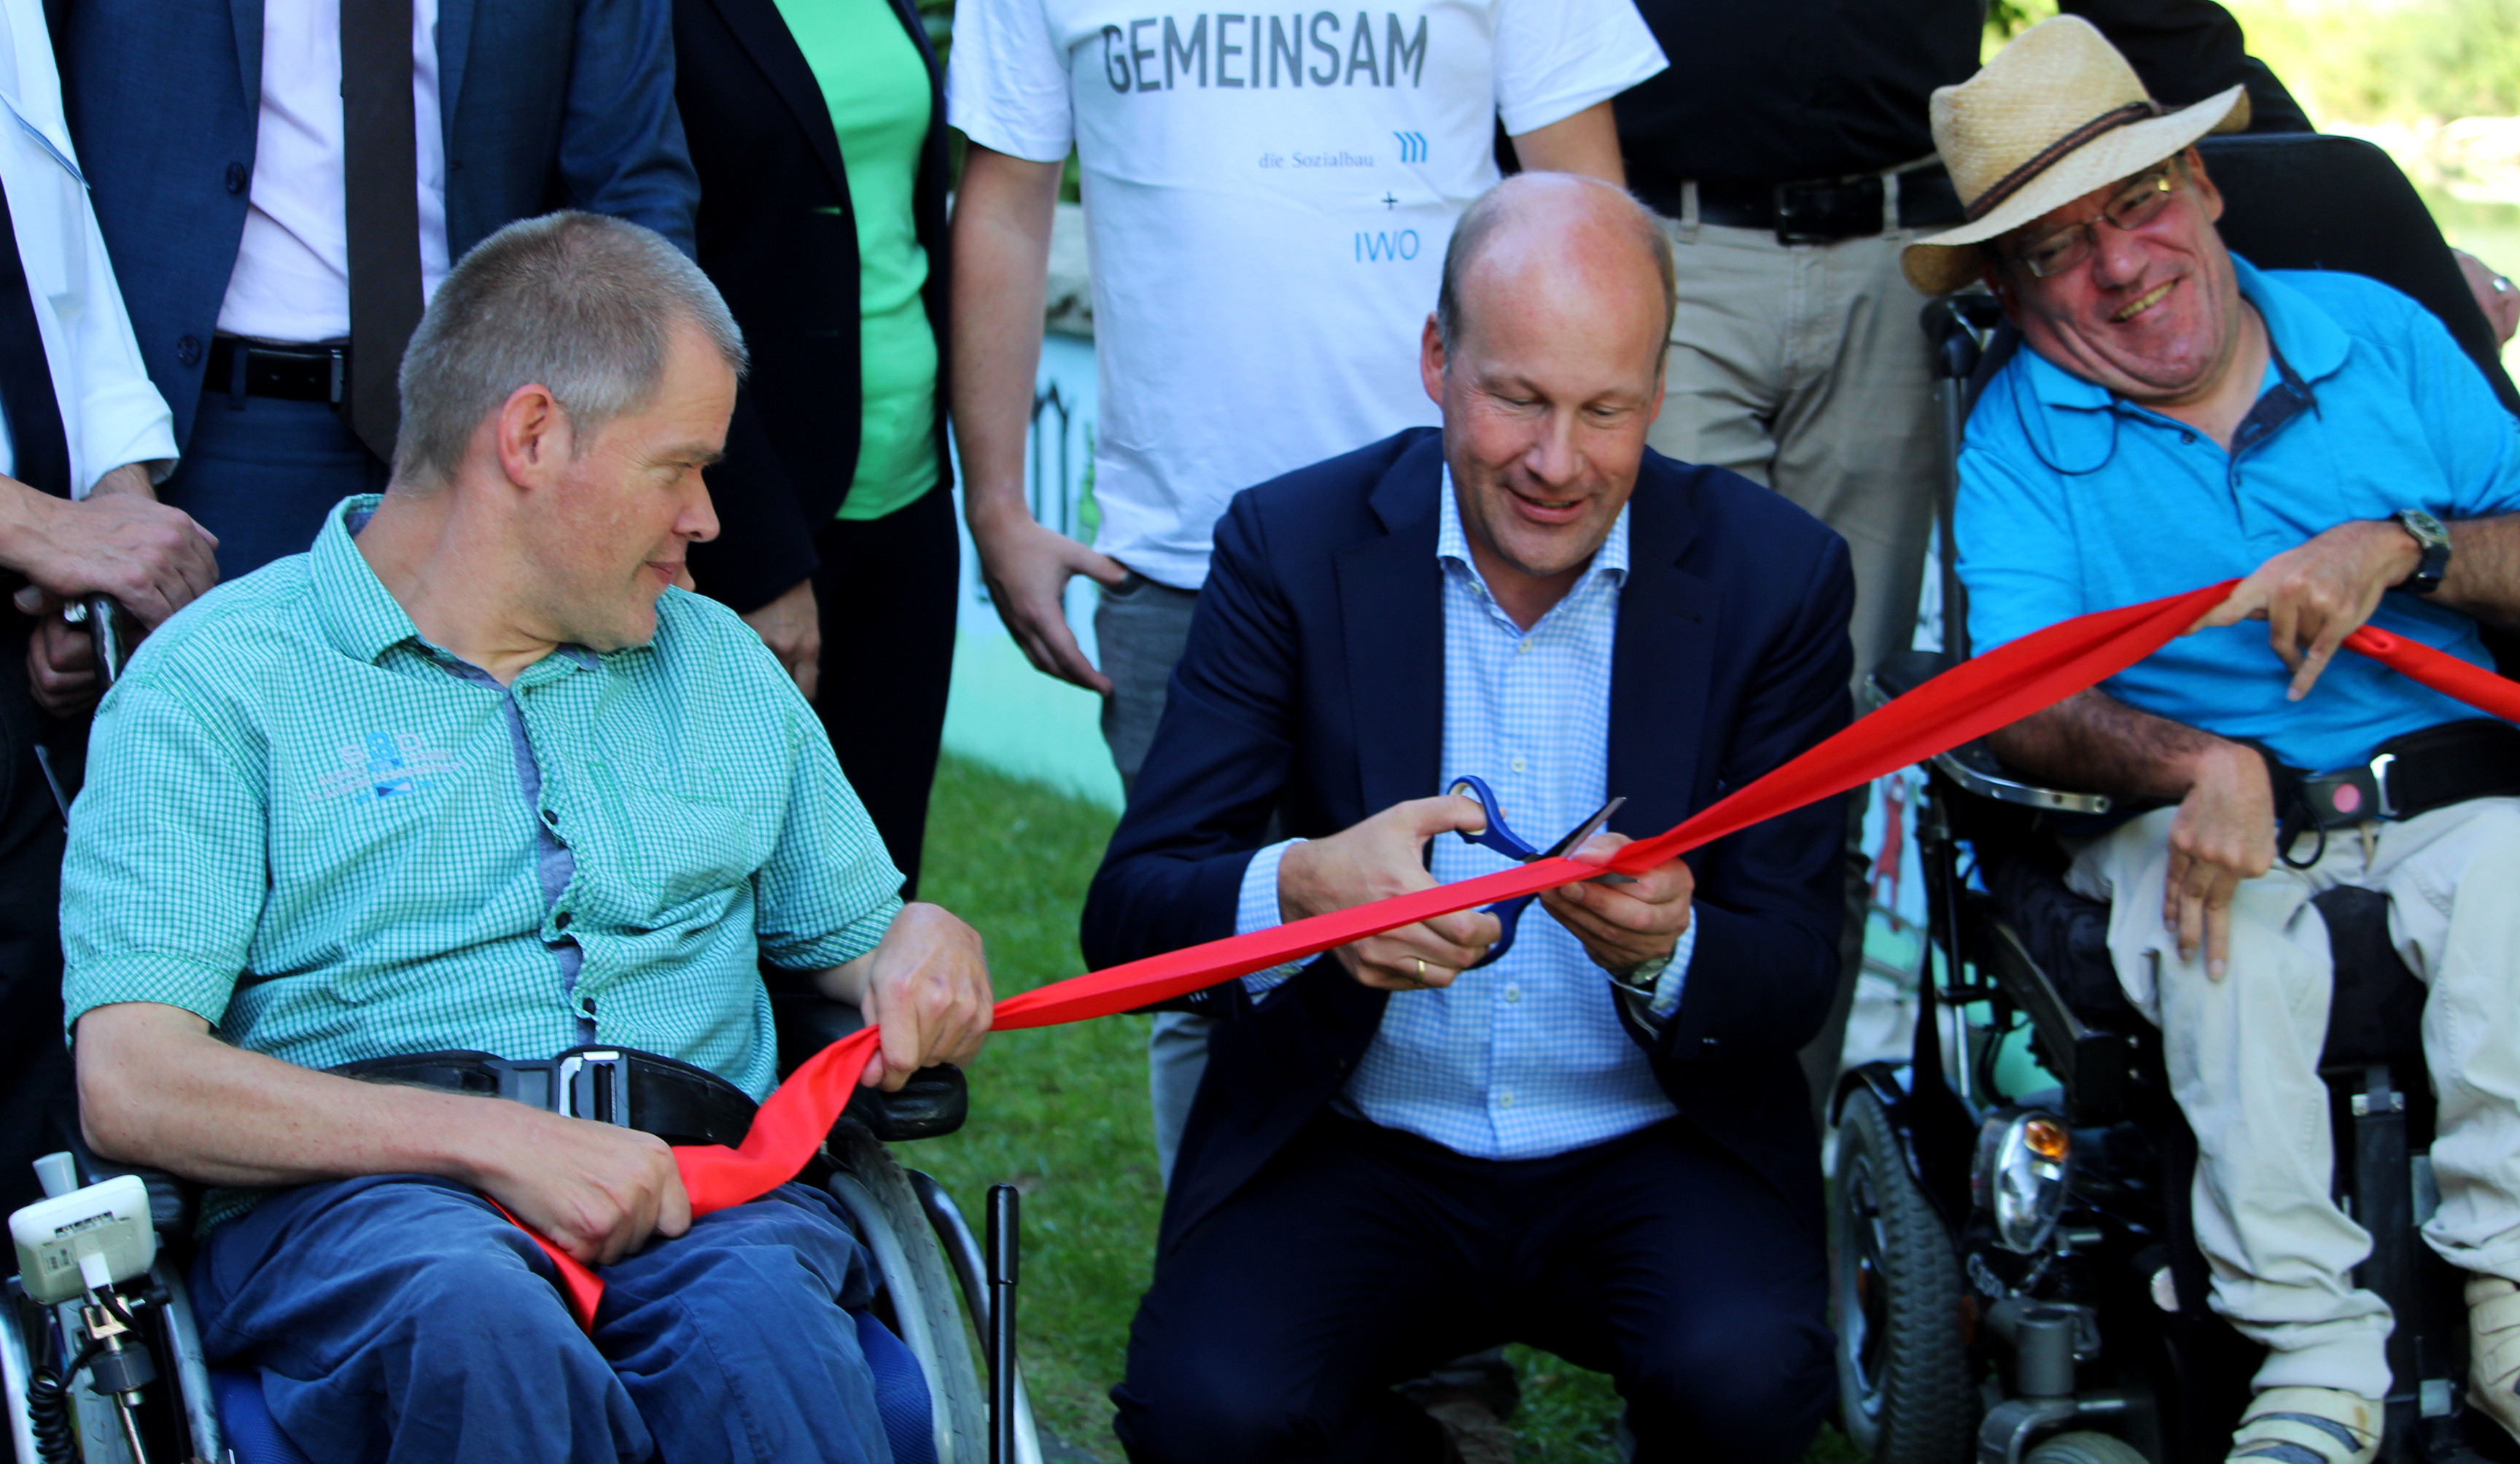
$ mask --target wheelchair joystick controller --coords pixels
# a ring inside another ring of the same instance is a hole
[[[1019,1254],[1019,1192],[1012,1184],[997,1184],[987,1192],[986,1258],[989,1306],[986,1346],[990,1384],[989,1432],[989,1464],[1013,1464],[1016,1459],[1016,1365],[1015,1300]]]
[[[38,1160],[34,1166],[48,1198],[13,1213],[8,1223],[18,1256],[20,1287],[30,1302],[59,1309],[66,1349],[75,1337],[76,1347],[65,1366],[40,1368],[28,1388],[28,1412],[38,1415],[40,1450],[48,1460],[72,1458],[71,1388],[82,1371],[88,1373],[90,1390],[108,1398],[132,1459],[148,1461],[136,1418],[144,1389],[157,1380],[156,1364],[139,1332],[139,1311],[160,1299],[153,1287],[124,1296],[124,1283],[148,1277],[158,1248],[147,1185],[138,1176],[122,1175],[81,1188],[72,1156],[58,1152]]]

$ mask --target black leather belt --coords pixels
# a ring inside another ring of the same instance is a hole
[[[338,404],[346,390],[348,348],[345,344],[277,345],[223,335],[213,338],[204,377],[205,389],[238,395]]]
[[[1819,244],[1880,235],[1884,230],[1885,174],[1868,174],[1846,178],[1766,184],[1706,180],[1696,183],[1698,221],[1716,225],[1772,230],[1783,244]],[[1947,170],[1937,162],[1898,172],[1898,224],[1907,230],[1959,223],[1964,212]],[[1640,198],[1668,216],[1681,216],[1683,185],[1675,181],[1658,188],[1642,181],[1637,185]]]
[[[2477,719],[2442,725],[2390,739],[2363,764],[2311,775],[2269,763],[2276,775],[2276,793],[2282,821],[2279,847],[2289,850],[2293,835],[2312,829],[2328,830],[2377,820],[2398,821],[2475,798],[2520,795],[2520,729],[2498,720]]]
[[[406,1084],[507,1098],[560,1114],[638,1129],[673,1143],[741,1145],[749,1130],[757,1105],[742,1089],[707,1070],[670,1058],[619,1047],[584,1046],[543,1060],[512,1060],[477,1051],[456,1050],[368,1059],[329,1070],[336,1074],[373,1082]]]

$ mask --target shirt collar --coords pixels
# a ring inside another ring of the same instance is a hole
[[[1484,582],[1470,555],[1454,486],[1447,464],[1442,474],[1437,549],[1439,563],[1457,565],[1464,572]],[[1630,505],[1623,506],[1604,543],[1595,554],[1585,578],[1607,576],[1614,586],[1623,584],[1630,568]]]
[[[2325,310],[2314,301],[2233,252],[2230,256],[2240,294],[2255,306],[2266,324],[2275,351],[2305,382],[2320,380],[2341,369],[2349,353],[2350,336]],[[2098,412],[2109,409],[2117,399],[2106,387],[2075,375],[2033,350],[2024,349],[2033,394],[2043,407]]]
[[[355,544],[351,522],[363,525],[381,502],[380,495],[361,495],[344,500],[329,513],[310,551],[310,575],[322,627],[328,639],[343,653],[372,664],[393,645],[419,639],[416,625],[376,575]]]
[[[423,639],[406,611],[382,584],[356,546],[354,534],[365,525],[382,500],[380,495],[359,495],[345,500],[329,514],[310,551],[312,583],[324,632],[338,650],[372,664],[392,647],[409,642],[454,665],[478,671]],[[517,679],[519,685],[600,665],[603,659],[591,649],[571,643],[539,660]],[[496,685],[484,672],[477,677]]]

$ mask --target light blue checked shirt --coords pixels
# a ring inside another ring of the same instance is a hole
[[[1492,965],[1461,973],[1448,988],[1394,994],[1369,1049],[1336,1101],[1340,1110],[1382,1126],[1414,1132],[1469,1157],[1498,1160],[1536,1159],[1602,1142],[1675,1115],[1643,1053],[1617,1020],[1605,975],[1572,935],[1536,904],[1524,913],[1511,951]],[[1437,549],[1443,579],[1445,714],[1440,793],[1458,776],[1479,775],[1498,795],[1506,821],[1527,840],[1544,848],[1604,803],[1612,660],[1619,596],[1629,569],[1629,515],[1624,510],[1583,579],[1526,634],[1498,605],[1472,562],[1448,470],[1443,482]],[[1279,925],[1278,866],[1292,839],[1256,853],[1239,887],[1238,934]],[[1509,866],[1505,856],[1446,834],[1432,846],[1432,877],[1450,883]],[[1666,1013],[1676,1005],[1695,945],[1694,923],[1682,937],[1655,1005]],[[1276,988],[1292,966],[1244,978],[1256,998]]]

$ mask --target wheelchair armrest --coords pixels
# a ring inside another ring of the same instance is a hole
[[[961,1068],[951,1065],[938,1065],[922,1069],[898,1091],[860,1087],[853,1095],[843,1115],[862,1124],[881,1141],[896,1142],[939,1136],[956,1131],[965,1125],[968,1111],[968,1082]]]
[[[1980,738],[1932,757],[1931,764],[1967,793],[2036,810],[2095,815],[2108,813],[2114,805],[2109,795],[2048,788],[2026,781],[2007,770]],[[1912,649],[1892,653],[1879,663],[1866,681],[1865,712],[1869,713],[1958,664],[1947,651]]]
[[[190,1238],[201,1186],[161,1170],[126,1166],[102,1159],[87,1148],[83,1140],[74,1137],[71,1145],[81,1184],[94,1184],[125,1175],[141,1177],[149,1193],[152,1224],[162,1238]]]
[[[886,1143],[937,1136],[959,1131],[968,1116],[968,1081],[958,1067],[942,1065],[920,1070],[899,1091],[860,1088],[853,1094],[845,1113]],[[865,1027],[860,1009],[828,998],[817,992],[772,988],[772,1004],[780,1050],[778,1067],[782,1076],[826,1047]]]

